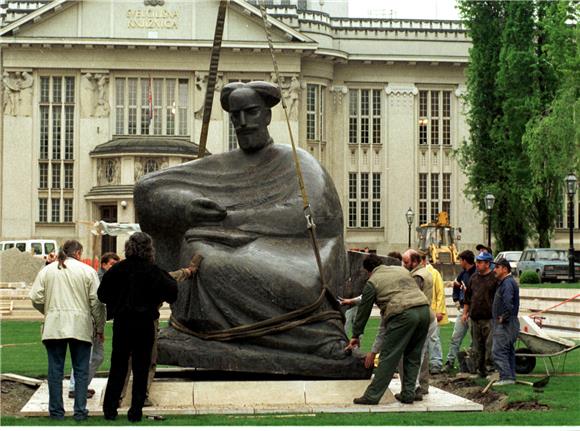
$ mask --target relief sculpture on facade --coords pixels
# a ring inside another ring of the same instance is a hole
[[[347,95],[348,93],[348,88],[345,86],[337,85],[339,86],[332,86],[331,91],[333,95],[333,103],[336,109],[337,109],[341,106],[343,101],[343,97]]]
[[[285,97],[287,98],[288,102],[289,115],[290,119],[296,121],[298,118],[298,112],[300,96],[303,86],[296,75],[293,75],[290,81],[290,84]]]
[[[207,87],[208,75],[200,72],[195,72],[195,95],[194,99],[195,101],[194,118],[200,121],[203,117],[203,115],[206,93]],[[220,92],[223,87],[224,80],[222,74],[218,74],[215,85],[214,92]],[[219,110],[212,109],[212,119],[218,119],[217,117],[219,114]],[[214,104],[216,99],[214,98]]]
[[[111,185],[115,185],[120,184],[120,164],[119,159],[115,158],[107,158],[105,159],[98,159],[97,166],[97,184],[100,186]]]
[[[412,107],[414,103],[414,97],[418,95],[418,90],[416,86],[412,84],[391,84],[385,87],[385,91],[388,97],[389,102],[390,106],[397,107]]]
[[[4,111],[5,115],[30,117],[32,113],[32,88],[34,79],[30,73],[24,71],[22,72],[4,72],[3,76],[4,94]]]
[[[101,73],[86,73],[82,76],[81,93],[81,117],[85,118],[96,117],[100,118],[109,116],[110,110],[108,99],[109,76]]]

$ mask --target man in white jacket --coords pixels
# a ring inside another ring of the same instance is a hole
[[[70,348],[72,364],[75,371],[76,385],[74,408],[74,418],[79,421],[88,418],[88,411],[86,407],[88,382],[89,362],[93,332],[93,324],[98,328],[103,328],[106,315],[104,305],[96,298],[99,281],[96,271],[80,261],[83,249],[82,245],[77,240],[68,240],[63,246],[58,255],[58,260],[44,267],[37,276],[33,284],[30,294],[33,306],[45,315],[42,340],[46,348],[48,357],[49,414],[52,419],[64,419],[64,408],[62,392],[62,385],[67,346]]]

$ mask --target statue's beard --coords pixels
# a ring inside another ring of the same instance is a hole
[[[254,129],[254,130],[243,132],[245,131],[239,131],[237,135],[239,147],[246,152],[255,152],[260,150],[268,145],[271,141],[271,139],[267,129]]]

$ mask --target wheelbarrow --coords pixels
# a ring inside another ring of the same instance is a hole
[[[548,335],[534,322],[533,318],[526,316],[519,317],[520,325],[520,331],[518,335],[518,344],[522,344],[526,347],[521,347],[516,349],[516,372],[520,374],[530,374],[535,367],[537,358],[541,358],[544,363],[547,375],[565,372],[564,371],[567,354],[580,347],[580,345],[568,340]]]

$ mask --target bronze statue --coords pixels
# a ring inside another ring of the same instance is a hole
[[[161,332],[159,340],[159,363],[211,369],[340,378],[369,377],[360,360],[343,352],[347,341],[335,296],[341,295],[346,278],[346,254],[344,249],[342,210],[337,193],[330,177],[317,161],[305,151],[297,150],[317,227],[322,263],[329,292],[324,293],[306,226],[291,147],[273,143],[267,128],[271,120],[271,108],[281,100],[278,86],[266,82],[256,81],[248,83],[232,83],[223,87],[220,105],[229,113],[237,135],[240,149],[204,158],[144,176],[135,186],[135,203],[140,226],[155,239],[158,263],[168,271],[184,266],[195,253],[201,253],[205,258],[195,279],[181,284],[177,300],[172,306],[172,325]],[[314,304],[314,309],[298,317],[289,317],[270,327],[266,323]],[[249,327],[258,329],[240,337],[228,338],[231,334]]]

